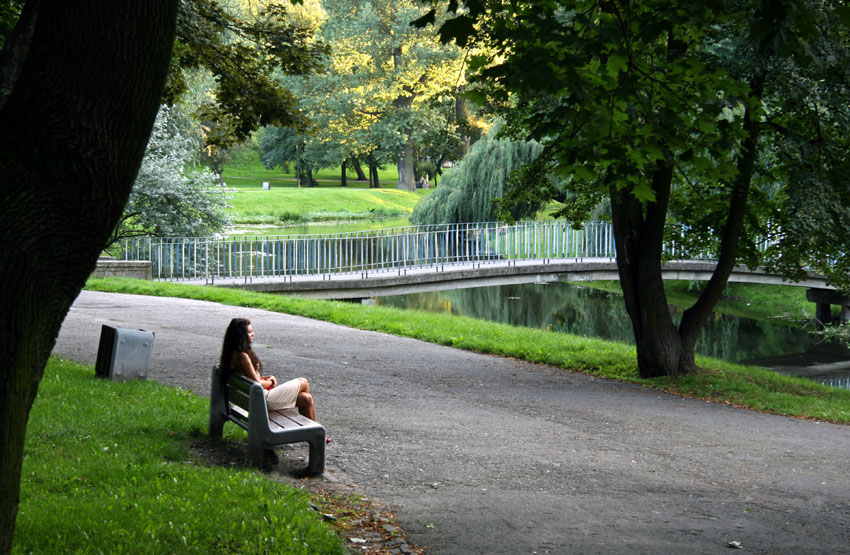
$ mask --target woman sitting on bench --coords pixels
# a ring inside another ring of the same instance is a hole
[[[264,389],[268,410],[276,410],[297,407],[300,414],[315,421],[315,407],[307,379],[297,378],[279,384],[274,376],[262,376],[263,365],[252,348],[254,333],[250,320],[243,318],[233,318],[225,333],[220,361],[221,380],[224,385],[232,374],[241,375],[252,381],[259,383]]]

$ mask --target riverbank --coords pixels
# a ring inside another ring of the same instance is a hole
[[[227,305],[258,308],[331,322],[360,329],[378,331],[483,353],[488,353],[551,365],[596,376],[640,384],[682,396],[778,414],[850,424],[850,391],[826,387],[801,378],[782,376],[760,368],[735,365],[704,357],[696,358],[701,370],[693,374],[676,378],[640,379],[637,374],[634,349],[627,345],[565,334],[498,324],[455,316],[339,302],[318,301],[229,289],[117,278],[89,280],[86,288],[91,290],[205,300]]]

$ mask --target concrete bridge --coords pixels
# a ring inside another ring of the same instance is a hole
[[[186,280],[188,283],[235,288],[261,292],[288,294],[305,298],[333,300],[357,300],[390,295],[398,295],[430,291],[523,283],[575,282],[609,280],[615,281],[619,279],[616,261],[610,258],[583,258],[579,259],[500,260],[428,267],[356,272],[344,274],[305,275],[293,275],[282,277],[246,277],[235,279]],[[850,321],[850,297],[844,296],[826,283],[825,277],[813,274],[801,281],[791,282],[783,279],[781,275],[769,272],[762,268],[751,270],[745,266],[736,266],[729,278],[729,282],[785,285],[806,287],[808,300],[817,304],[817,319],[822,322],[831,321],[831,305],[841,306],[840,321]],[[706,261],[670,261],[661,269],[664,280],[709,280],[716,264]]]
[[[150,261],[153,279],[231,287],[325,299],[359,299],[432,290],[532,282],[618,280],[612,224],[592,221],[577,229],[562,221],[539,222],[520,222],[510,226],[497,223],[472,223],[409,227],[326,235],[196,238],[146,238],[129,240],[123,245],[122,261]],[[808,288],[807,297],[818,305],[818,320],[830,321],[830,305],[841,305],[843,321],[850,319],[850,297],[840,296],[821,276],[811,275],[801,282],[787,282],[776,274],[739,267],[732,274],[729,281],[794,285]],[[670,261],[663,269],[663,279],[707,280],[714,268],[713,252],[701,253],[703,260],[675,260],[683,255],[674,239],[664,246]]]

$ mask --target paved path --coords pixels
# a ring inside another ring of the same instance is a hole
[[[55,346],[58,353],[87,363],[95,361],[101,324],[147,329],[156,332],[149,378],[208,395],[210,366],[216,361],[225,327],[233,315],[251,318],[257,335],[255,347],[264,363],[279,377],[303,375],[311,379],[319,417],[334,438],[327,455],[329,474],[399,508],[396,516],[411,540],[435,553],[728,553],[727,542],[740,541],[746,553],[850,553],[850,427],[768,415],[669,395],[636,386],[602,380],[549,367],[475,353],[258,310],[226,307],[198,301],[82,292],[68,316]]]

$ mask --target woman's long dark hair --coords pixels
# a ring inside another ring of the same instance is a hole
[[[258,372],[262,374],[262,365],[256,354],[251,347],[251,343],[247,331],[247,327],[251,324],[250,320],[243,318],[235,318],[231,320],[225,333],[220,360],[220,368],[222,383],[226,383],[233,370],[233,361],[235,353],[247,353]]]

